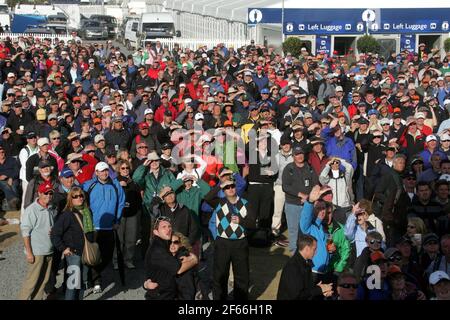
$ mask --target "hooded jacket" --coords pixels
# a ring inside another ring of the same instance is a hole
[[[343,160],[340,165],[344,167],[344,170],[339,170],[339,176],[336,178],[334,178],[329,165],[326,165],[320,174],[319,180],[322,185],[328,185],[331,187],[333,194],[333,199],[332,201],[335,206],[344,207],[348,207],[352,205],[353,199],[352,184],[353,168],[347,161]]]

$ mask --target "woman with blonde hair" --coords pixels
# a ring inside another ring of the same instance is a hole
[[[409,218],[408,219],[407,228],[405,236],[411,240],[413,245],[415,246],[418,251],[420,251],[421,247],[422,241],[423,236],[427,233],[427,229],[424,222],[421,218],[417,217],[411,217]]]
[[[87,282],[87,277],[88,267],[82,264],[82,256],[84,245],[84,233],[89,241],[93,241],[95,230],[92,215],[87,203],[85,194],[81,188],[76,186],[69,191],[67,197],[67,204],[63,211],[59,216],[52,228],[51,236],[51,240],[53,244],[64,256],[66,260],[68,270],[80,270],[74,273],[67,279],[65,298],[67,300],[83,300],[84,288],[83,284]],[[78,278],[74,282],[74,277]]]
[[[193,268],[192,268],[181,274],[177,275],[176,280],[177,290],[177,294],[178,300],[195,300],[196,288],[194,278]],[[192,251],[192,247],[189,242],[189,239],[180,232],[174,232],[171,239],[169,249],[172,255],[181,261],[181,257],[188,257]]]

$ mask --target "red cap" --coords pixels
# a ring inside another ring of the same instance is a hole
[[[139,125],[139,129],[148,129],[149,127],[148,123],[146,122],[141,122]]]
[[[98,124],[102,123],[102,120],[99,118],[94,118],[93,120],[93,124]]]
[[[378,261],[382,260],[386,261],[386,259],[384,255],[381,251],[376,251],[372,253],[371,252],[370,258],[372,263],[374,263]]]
[[[164,92],[161,96],[161,100],[163,98],[168,98],[168,95],[165,93]]]
[[[257,65],[256,70],[262,70],[262,66],[258,66]]]
[[[224,127],[229,127],[233,126],[233,122],[229,120],[225,120],[227,121],[224,121]]]
[[[51,182],[46,181],[48,182],[44,182],[39,185],[38,190],[39,193],[45,193],[49,191],[53,190],[53,184],[52,186]]]
[[[81,99],[81,98],[77,96],[73,98],[73,101],[80,101]]]
[[[195,74],[191,77],[191,80],[198,79],[200,78]]]

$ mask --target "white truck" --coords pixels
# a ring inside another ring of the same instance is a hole
[[[7,31],[5,30],[8,29],[10,30],[11,24],[11,19],[9,9],[7,4],[0,4],[0,26],[2,27],[3,31]]]
[[[142,46],[145,46],[145,43],[157,38],[166,38],[181,37],[181,31],[175,31],[175,24],[172,15],[168,12],[159,12],[157,13],[142,13],[139,19],[130,19],[126,21],[125,30],[124,43],[128,49],[135,49]]]

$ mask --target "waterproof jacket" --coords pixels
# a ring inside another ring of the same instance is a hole
[[[185,206],[193,213],[198,217],[200,209],[201,202],[205,196],[210,190],[209,186],[206,182],[201,179],[197,180],[197,187],[193,186],[188,191],[184,188],[179,188],[183,186],[183,180],[179,179],[172,181],[171,187],[176,193],[177,202]]]
[[[172,182],[175,178],[172,172],[160,166],[158,177],[156,178],[154,174],[150,173],[148,166],[140,165],[136,170],[133,175],[133,179],[139,186],[144,192],[144,197],[143,202],[146,209],[148,213],[152,214],[152,208],[151,203],[154,197],[160,192],[162,188],[166,186],[170,186]]]
[[[350,138],[344,137],[344,139],[339,141],[331,132],[331,128],[327,127],[322,130],[321,135],[325,140],[325,145],[328,157],[338,157],[345,160],[353,165],[353,169],[356,169],[357,165],[357,160],[355,146],[353,142]]]

